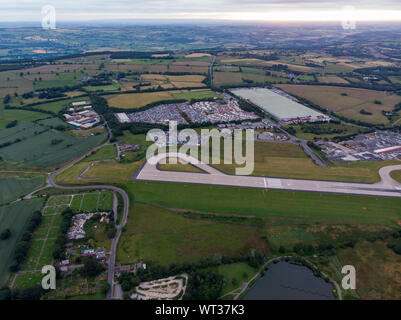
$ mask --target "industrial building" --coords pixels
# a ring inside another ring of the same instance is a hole
[[[277,89],[255,88],[241,88],[229,90],[235,95],[260,108],[284,124],[288,124],[310,122],[329,122],[331,118],[323,114],[305,106],[297,102],[295,98],[291,97],[287,94]]]

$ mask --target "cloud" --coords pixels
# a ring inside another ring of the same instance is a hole
[[[125,18],[208,18],[217,19],[235,17],[240,17],[242,12],[259,14],[289,11],[296,12],[306,11],[317,12],[339,10],[346,5],[352,5],[359,10],[401,10],[401,6],[399,0],[347,0],[271,0],[118,0],[114,1],[106,0],[27,0],[10,1],[0,0],[0,21],[15,21],[40,19],[40,12],[43,5],[53,5],[57,11],[58,20],[112,19]]]

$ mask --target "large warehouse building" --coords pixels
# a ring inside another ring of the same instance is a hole
[[[232,89],[231,92],[237,96],[261,108],[278,120],[285,124],[308,122],[327,122],[331,120],[331,118],[323,114],[305,106],[293,100],[283,92],[276,89],[256,88],[240,88],[238,89]]]

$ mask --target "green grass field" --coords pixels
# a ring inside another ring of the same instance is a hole
[[[93,212],[97,211],[97,205],[99,197],[99,193],[89,193],[84,195],[84,199],[82,204],[81,211],[86,212]]]
[[[306,99],[324,108],[332,110],[338,114],[348,118],[374,124],[388,124],[389,120],[382,114],[383,110],[388,111],[392,111],[397,103],[401,102],[401,97],[394,94],[391,95],[382,91],[369,90],[356,88],[351,88],[330,86],[288,85],[276,85],[281,89],[289,93]],[[373,114],[371,115],[366,115],[359,113],[363,109]],[[379,101],[383,104],[375,104],[375,100]]]
[[[48,114],[37,112],[22,110],[8,110],[4,109],[3,101],[4,100],[0,99],[0,130],[5,129],[7,124],[17,119],[19,123],[23,123],[30,122],[42,119],[45,119],[49,117],[49,114]]]
[[[42,207],[43,199],[34,199],[32,200],[26,200],[7,206],[0,207],[0,222],[1,230],[9,228],[11,230],[12,236],[7,240],[0,242],[0,286],[2,286],[6,280],[9,274],[9,268],[13,261],[13,256],[15,247],[21,236],[24,233],[27,222],[34,212]]]
[[[95,161],[109,159],[114,159],[117,157],[117,153],[116,148],[114,145],[109,145],[111,146],[106,146],[97,151],[96,153],[92,155],[85,159],[85,161]]]
[[[397,181],[401,183],[401,171],[395,171],[391,173],[391,177]]]
[[[89,100],[87,96],[84,96],[84,97],[68,99],[54,102],[51,102],[40,104],[32,107],[35,109],[39,109],[49,111],[56,113],[71,105],[72,102]]]
[[[221,295],[224,295],[240,287],[242,283],[249,281],[256,273],[258,271],[245,263],[233,263],[235,264],[221,265],[217,267],[212,270],[224,276],[224,281],[225,281]]]
[[[244,188],[196,185],[136,181],[124,185],[137,201],[151,203],[172,208],[195,210],[205,212],[235,214],[260,217],[282,217],[303,219],[307,221],[325,221],[331,223],[359,223],[393,225],[397,221],[401,220],[400,199],[355,196],[272,190],[268,191]]]
[[[119,243],[117,254],[117,263],[126,263],[141,260],[157,264],[166,265],[177,263],[198,261],[203,258],[213,258],[215,254],[227,255],[246,254],[252,249],[266,251],[266,245],[260,234],[258,227],[254,226],[228,224],[206,219],[191,219],[165,209],[145,204],[135,203],[130,209],[130,215],[126,226]]]
[[[313,140],[314,138],[321,139],[326,139],[324,138],[331,139],[340,136],[344,136],[353,134],[357,134],[362,129],[355,126],[348,125],[342,124],[334,124],[330,124],[308,125],[301,126],[303,125],[292,125],[287,127],[293,127],[296,131],[296,137],[303,139],[309,140]],[[312,128],[316,128],[321,130],[322,134],[317,134],[310,132]],[[334,133],[328,133],[334,130],[338,131]]]
[[[20,141],[0,149],[0,156],[6,161],[11,163],[18,164],[24,167],[41,166],[53,166],[67,161],[75,157],[92,148],[106,139],[105,133],[84,138],[79,138],[67,133],[49,129],[49,126],[34,124],[24,124],[11,128],[0,131],[0,143],[9,142],[15,142],[18,138]]]
[[[175,100],[184,99],[188,100],[195,99],[203,99],[215,97],[219,97],[216,93],[210,90],[204,89],[206,90],[190,90],[192,91],[184,90],[166,91],[122,94],[109,96],[108,102],[110,107],[130,109],[139,108],[143,107],[151,103],[154,103],[160,101]]]
[[[10,177],[0,178],[0,204],[4,204],[17,199],[40,187],[45,181],[44,176],[35,176],[31,178]]]
[[[283,143],[277,143],[255,142],[255,156],[254,171],[251,175],[284,178],[291,178],[336,181],[371,183],[380,182],[379,171],[382,167],[399,163],[397,161],[365,162],[358,162],[341,165],[334,165],[327,167],[322,167],[315,165],[299,146],[293,144]],[[214,166],[230,174],[235,174],[236,165],[229,165],[222,164]]]
[[[391,249],[387,248],[385,243],[379,241],[372,243],[367,241],[358,243],[356,247],[341,250],[338,255],[338,259],[342,265],[346,264],[355,266],[357,273],[357,292],[361,299],[366,300],[399,300],[401,297],[401,280],[399,276],[401,268],[401,256],[394,253]]]

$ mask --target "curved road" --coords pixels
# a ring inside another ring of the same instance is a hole
[[[124,201],[124,209],[122,221],[119,225],[116,225],[116,234],[112,242],[108,264],[109,265],[108,272],[108,282],[110,286],[110,290],[107,295],[107,299],[112,299],[116,297],[114,293],[115,284],[114,283],[115,265],[117,246],[122,232],[122,228],[126,225],[129,209],[129,198],[127,193],[123,189],[110,185],[77,186],[71,187],[58,185],[54,180],[57,175],[72,167],[74,165],[105,146],[110,145],[111,130],[107,127],[109,134],[109,139],[104,143],[100,145],[89,151],[80,157],[72,161],[63,167],[56,171],[50,174],[47,180],[48,186],[46,187],[51,187],[59,189],[68,190],[73,190],[80,189],[78,190],[97,189],[106,189],[114,191],[119,193],[122,197]]]
[[[271,178],[265,177],[228,175],[207,164],[202,162],[197,159],[185,154],[177,153],[169,154],[165,153],[153,157],[148,160],[134,179],[140,180],[181,183],[190,183],[242,187],[265,189],[300,191],[357,195],[401,198],[401,184],[397,182],[390,177],[391,172],[397,170],[401,170],[401,165],[385,167],[380,170],[381,182],[373,184],[312,180]],[[177,157],[203,170],[205,173],[178,172],[170,171],[160,171],[157,166],[160,161],[169,157]]]

